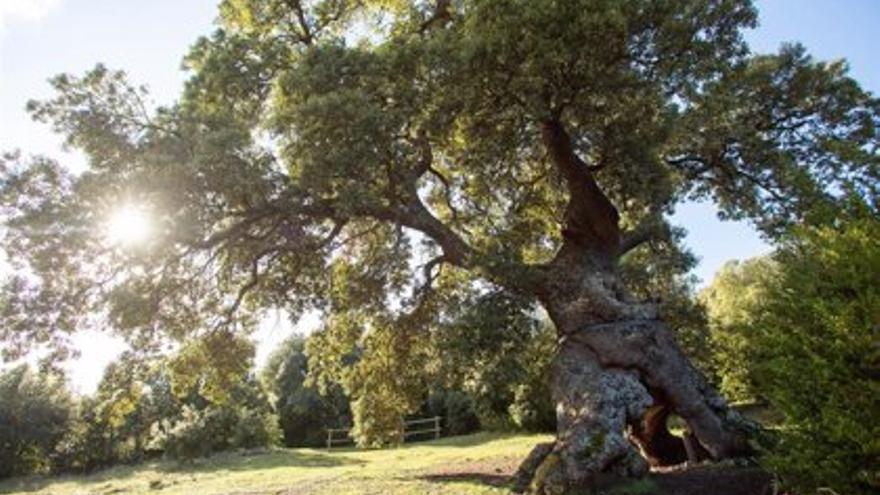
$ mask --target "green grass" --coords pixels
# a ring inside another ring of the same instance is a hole
[[[413,495],[438,494],[461,495],[506,494],[505,477],[537,442],[547,441],[548,437],[537,435],[516,436],[486,433],[445,439],[382,450],[336,450],[332,452],[310,449],[279,449],[263,454],[247,456],[235,453],[222,454],[185,466],[170,462],[160,462],[113,468],[86,476],[40,477],[19,478],[0,482],[0,494],[26,493],[34,495],[107,495],[125,494],[188,495],[329,495],[372,494]]]

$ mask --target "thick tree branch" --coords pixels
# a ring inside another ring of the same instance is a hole
[[[399,206],[391,207],[365,206],[358,209],[358,214],[393,223],[418,231],[434,241],[440,247],[442,254],[438,263],[447,263],[466,269],[476,269],[493,282],[515,291],[522,291],[525,286],[534,283],[538,273],[537,267],[510,260],[502,260],[487,253],[479,253],[470,245],[451,227],[435,216],[421,199],[418,193],[418,182],[427,173],[435,174],[441,182],[448,186],[448,181],[433,168],[433,151],[425,131],[420,129],[416,138],[410,140],[419,152],[414,168],[403,177],[403,184],[398,185],[402,193]]]
[[[423,300],[432,290],[434,281],[440,276],[440,270],[435,274],[435,268],[442,267],[442,264],[447,261],[444,255],[441,255],[433,258],[423,265],[422,268],[423,280],[421,284],[414,288],[413,295],[413,300]]]
[[[453,205],[452,194],[452,190],[450,182],[440,171],[433,167],[429,167],[428,172],[439,180],[443,186],[444,190],[444,198],[446,205],[450,212],[453,222],[457,222],[459,218],[458,209]]]
[[[621,256],[647,242],[661,239],[669,235],[669,231],[668,226],[659,218],[653,217],[649,217],[634,228],[622,234],[621,239],[619,254]]]
[[[229,227],[220,231],[216,232],[205,239],[186,243],[196,249],[211,249],[239,236],[245,235],[252,226],[273,216],[277,215],[282,212],[276,208],[267,206],[262,208],[256,208],[250,211],[240,220]]]
[[[226,308],[224,318],[221,326],[229,325],[233,320],[237,312],[247,295],[257,287],[260,282],[260,274],[259,265],[264,257],[272,253],[280,251],[278,247],[274,246],[263,250],[252,258],[248,280],[238,290],[235,298],[230,306]]]
[[[419,33],[424,34],[429,30],[436,26],[441,26],[452,19],[451,13],[449,11],[450,0],[437,0],[433,13],[427,20],[423,22],[419,29]]]
[[[296,16],[296,20],[298,27],[302,32],[299,37],[301,42],[306,45],[312,45],[314,40],[314,36],[307,20],[305,11],[301,1],[299,0],[287,1],[289,6]]]
[[[413,187],[405,211],[398,213],[398,223],[405,226],[421,232],[436,242],[442,250],[447,261],[455,265],[465,268],[470,267],[473,260],[474,250],[455,232],[431,213],[418,196]]]
[[[619,216],[617,210],[595,181],[589,168],[576,153],[573,147],[571,138],[559,120],[552,119],[544,122],[543,129],[543,140],[551,160],[565,179],[569,194],[569,202],[566,210],[565,219],[566,224],[563,233],[565,238],[579,245],[609,253],[616,252],[620,243]]]

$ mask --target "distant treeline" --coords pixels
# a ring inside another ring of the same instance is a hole
[[[64,376],[54,371],[37,371],[25,364],[0,372],[0,477],[40,473],[82,473],[122,463],[133,463],[162,457],[186,461],[223,450],[264,448],[282,445],[289,447],[318,447],[323,445],[327,429],[352,426],[350,399],[341,385],[332,383],[323,394],[307,382],[308,359],[304,352],[307,338],[295,334],[278,347],[258,374],[251,367],[237,377],[218,377],[213,365],[186,358],[186,350],[169,358],[139,356],[127,352],[108,366],[95,394],[81,397],[71,392]],[[553,431],[556,421],[543,378],[546,361],[518,358],[502,362],[465,386],[450,390],[438,384],[425,389],[423,403],[410,416],[442,416],[443,435],[460,435],[483,429]],[[534,336],[536,341],[553,342],[552,329],[544,328]],[[248,363],[247,346],[242,346],[242,360]],[[233,386],[216,386],[217,379]]]

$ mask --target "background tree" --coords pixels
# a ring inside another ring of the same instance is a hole
[[[777,271],[776,262],[770,257],[762,257],[739,262],[735,261],[727,262],[715,276],[710,285],[700,292],[699,299],[706,306],[710,329],[710,338],[712,353],[711,362],[720,379],[720,390],[725,396],[738,401],[754,401],[763,399],[754,383],[754,357],[762,353],[755,334],[760,331],[756,323],[759,318],[758,308],[771,296],[767,292]]]
[[[875,341],[879,310],[875,280],[879,277],[880,227],[876,207],[854,200],[847,214],[826,225],[800,226],[787,236],[774,254],[741,262],[728,262],[701,295],[707,306],[712,330],[713,352],[723,390],[740,399],[767,401],[777,424],[769,438],[766,461],[782,478],[783,482],[799,492],[810,492],[826,486],[840,493],[868,493],[880,486],[876,470],[871,467],[877,464],[876,431],[872,421],[880,412],[876,391],[878,363]]]
[[[161,360],[152,381],[158,382],[156,399],[166,398],[169,390],[174,398],[174,408],[150,423],[150,439],[148,448],[173,458],[188,460],[224,450],[262,448],[277,445],[281,438],[279,422],[269,396],[253,372],[253,345],[245,339],[220,332],[187,344],[170,357]],[[145,403],[149,411],[152,403]]]
[[[68,429],[75,413],[75,402],[67,388],[65,380],[57,375],[33,372],[26,364],[0,372],[0,478],[46,471],[50,468],[55,447]]]
[[[131,463],[161,456],[182,460],[187,460],[225,450],[270,447],[276,444],[280,436],[277,417],[262,386],[250,372],[252,359],[246,354],[237,356],[235,361],[246,363],[239,375],[218,377],[218,368],[229,370],[221,362],[199,363],[193,356],[194,350],[184,348],[170,356],[146,356],[127,352],[108,366],[95,394],[80,398],[76,415],[66,429],[64,437],[53,450],[52,467],[55,472],[88,472],[122,463]],[[224,383],[226,387],[220,394],[216,383]]]
[[[343,428],[351,425],[351,416],[348,398],[338,384],[329,385],[324,396],[314,387],[309,386],[306,382],[308,374],[308,359],[305,353],[306,337],[295,335],[283,341],[271,354],[261,372],[261,378],[267,389],[274,397],[274,406],[279,418],[279,424],[284,436],[285,445],[292,447],[306,446],[311,447],[324,446],[327,428]]]
[[[130,463],[144,459],[152,422],[162,419],[161,414],[150,418],[148,405],[154,403],[152,382],[158,381],[158,371],[153,363],[127,352],[107,366],[95,393],[80,400],[77,420],[78,424],[71,428],[63,450],[56,463],[58,470],[90,471],[118,463]],[[171,414],[175,406],[166,402],[163,413]],[[156,386],[155,395],[161,394],[162,389]]]
[[[546,317],[542,320],[534,303],[501,291],[494,291],[475,295],[460,304],[458,311],[445,313],[447,321],[433,327],[431,341],[433,357],[426,371],[442,389],[462,391],[469,396],[484,428],[491,429],[521,428],[536,431],[552,431],[555,427],[555,416],[549,396],[547,373],[555,345],[555,332]]]
[[[150,448],[161,452],[169,458],[188,461],[218,452],[235,449],[254,449],[272,447],[280,442],[282,435],[278,417],[274,412],[268,399],[255,376],[244,376],[240,383],[233,387],[224,402],[216,403],[194,394],[179,403],[176,414],[152,424]]]
[[[552,391],[557,410],[557,441],[540,464],[531,491],[553,493],[605,471],[636,473],[691,457],[719,459],[745,452],[744,425],[682,353],[656,304],[629,293],[618,266],[647,243],[673,245],[664,216],[684,197],[713,199],[725,217],[750,219],[770,237],[817,209],[833,212],[843,191],[876,198],[878,180],[878,101],[847,77],[844,63],[816,63],[799,46],[787,46],[777,55],[750,55],[740,31],[755,24],[756,13],[748,0],[627,1],[579,0],[544,2],[513,0],[419,2],[226,0],[217,32],[196,42],[185,62],[193,74],[178,104],[152,112],[121,74],[99,67],[82,77],[55,77],[56,99],[31,104],[31,111],[89,156],[89,171],[74,177],[49,159],[5,158],[2,194],[7,232],[3,245],[21,275],[10,280],[1,334],[14,353],[35,341],[63,347],[64,336],[103,314],[118,332],[143,347],[163,336],[207,342],[204,348],[225,351],[217,342],[253,327],[261,309],[280,306],[295,316],[308,307],[326,313],[320,369],[328,369],[359,344],[365,353],[354,370],[356,427],[367,441],[391,440],[394,423],[364,422],[366,412],[382,407],[395,416],[420,406],[422,335],[469,291],[491,286],[536,301],[548,312],[561,342],[552,362]],[[110,244],[98,226],[121,203],[137,204],[157,222],[149,242],[127,247]],[[668,434],[664,420],[674,411],[692,432],[687,443]]]

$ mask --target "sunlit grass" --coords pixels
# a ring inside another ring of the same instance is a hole
[[[30,493],[35,495],[138,494],[255,494],[337,495],[360,494],[422,495],[427,494],[470,495],[507,494],[509,488],[486,483],[475,476],[468,476],[467,469],[457,469],[457,476],[436,476],[448,469],[486,462],[514,463],[526,456],[533,445],[550,437],[536,435],[476,434],[382,450],[363,451],[351,449],[328,452],[311,449],[278,449],[268,453],[246,456],[239,453],[222,454],[185,466],[170,462],[159,462],[127,467],[118,467],[86,476],[70,476],[50,478],[33,477],[15,479],[0,483],[0,493]]]

